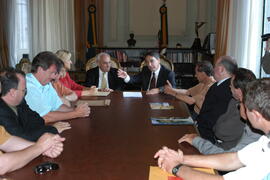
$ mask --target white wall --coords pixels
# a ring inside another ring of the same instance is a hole
[[[136,47],[157,47],[158,45],[157,34],[160,28],[160,16],[159,9],[162,4],[162,0],[104,0],[104,45],[110,47],[127,47],[126,39],[129,39],[129,33],[135,33]],[[167,0],[166,2],[168,13],[169,43],[169,47],[175,47],[176,43],[179,42],[185,47],[190,47],[195,37],[195,30],[194,32],[195,21],[205,21],[208,23],[202,27],[199,32],[202,43],[208,32],[215,32],[216,16],[216,0]]]

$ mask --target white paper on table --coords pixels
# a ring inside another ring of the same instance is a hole
[[[140,92],[123,92],[123,97],[133,97],[142,98],[142,93]]]

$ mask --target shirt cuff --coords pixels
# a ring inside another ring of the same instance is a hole
[[[128,83],[130,80],[130,76],[128,74],[127,76],[124,80],[125,83]]]
[[[195,137],[192,141],[192,145],[196,147],[196,149],[198,145],[202,139],[200,136]]]

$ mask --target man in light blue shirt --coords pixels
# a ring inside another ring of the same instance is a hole
[[[63,104],[61,100],[57,94],[51,83],[56,77],[63,65],[61,61],[54,53],[45,51],[38,54],[33,60],[31,73],[26,75],[27,94],[25,98],[28,104],[32,110],[36,111],[39,115],[43,117],[46,123],[51,122],[62,120],[71,119],[81,117],[87,117],[90,113],[90,109],[87,104],[80,105],[75,108],[71,108]]]
[[[34,109],[40,116],[44,116],[50,112],[51,111],[56,111],[63,104],[61,100],[57,94],[51,83],[49,83],[43,86],[35,77],[32,73],[30,73],[26,75],[27,85],[27,91],[26,99],[31,109]],[[41,97],[40,94],[44,94]]]

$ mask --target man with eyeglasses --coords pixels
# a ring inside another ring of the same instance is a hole
[[[45,125],[44,119],[36,112],[31,110],[24,99],[26,91],[26,83],[24,72],[10,68],[5,70],[4,70],[0,77],[1,86],[0,111],[0,125],[5,127],[5,128],[10,134],[32,141],[36,141],[43,133],[47,132],[55,134],[60,133],[63,131],[71,128],[69,123],[65,122],[60,122],[56,123],[51,126],[49,125]]]
[[[103,53],[99,53],[96,57],[96,62],[98,66],[94,68],[88,70],[86,74],[85,85],[85,86],[89,87],[94,86],[98,87],[99,90],[103,91],[107,91],[109,92],[115,90],[122,90],[124,84],[123,79],[119,78],[117,74],[117,69],[112,67],[111,66],[111,58],[109,54],[102,52]]]

